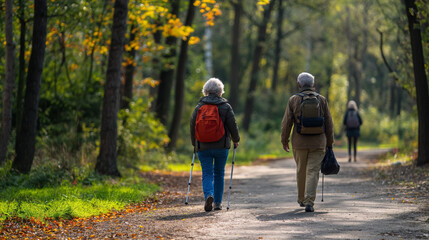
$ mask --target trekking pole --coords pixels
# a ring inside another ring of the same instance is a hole
[[[188,186],[187,195],[185,203],[187,206],[188,202],[188,199],[190,190],[191,182],[192,174],[194,163],[196,152],[195,154],[195,149],[194,149],[192,161],[191,166],[191,170],[189,180]]]
[[[236,148],[234,147],[233,153],[233,157],[231,171],[230,185],[229,188],[228,199],[227,212],[229,209],[230,195],[231,191],[233,171],[234,164],[235,160],[235,156]]]
[[[324,174],[322,174],[322,197],[321,202],[323,202],[323,198],[324,186]]]

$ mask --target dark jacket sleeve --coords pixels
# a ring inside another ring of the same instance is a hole
[[[226,118],[226,122],[225,122],[227,129],[231,136],[232,141],[235,142],[239,142],[240,140],[239,131],[238,126],[236,122],[235,115],[232,108],[229,104],[226,104],[228,109],[227,111]]]
[[[201,104],[198,104],[195,108],[191,116],[190,123],[190,132],[191,142],[194,147],[195,145],[195,124],[198,110],[201,106]]]
[[[347,110],[344,116],[343,121],[343,125],[347,126],[345,125],[347,125],[347,121],[348,111],[350,110]]]

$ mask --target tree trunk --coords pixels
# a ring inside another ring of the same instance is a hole
[[[280,0],[278,4],[277,28],[277,35],[275,45],[274,60],[273,75],[271,88],[274,93],[276,90],[278,79],[278,71],[280,62],[281,46],[281,42],[283,35],[282,31],[283,15],[284,10],[282,5],[282,1]]]
[[[111,29],[112,36],[109,55],[104,93],[101,125],[100,138],[100,150],[95,169],[100,174],[114,176],[121,176],[117,166],[117,114],[119,106],[119,93],[121,81],[121,72],[123,56],[123,52],[125,41],[125,33],[127,29],[128,0],[115,0],[114,11],[112,30]]]
[[[133,62],[132,63],[127,65],[125,71],[125,82],[123,87],[124,89],[121,99],[120,109],[129,109],[130,101],[132,100],[133,96],[133,80],[135,69],[135,64],[136,50],[133,46],[130,51],[127,52],[129,58],[133,60]],[[131,26],[130,31],[130,35],[129,42],[130,46],[133,41],[135,41],[136,37],[136,25],[134,22]]]
[[[180,50],[176,77],[175,98],[175,105],[174,114],[169,133],[170,141],[166,150],[170,151],[174,149],[178,138],[181,121],[183,110],[184,99],[185,83],[185,76],[187,59],[188,45],[189,36],[186,40],[182,40]],[[195,11],[194,0],[190,0],[189,2],[187,16],[185,22],[185,26],[191,26],[195,15]]]
[[[305,36],[306,50],[305,71],[308,72],[310,71],[312,56],[313,43],[312,42],[312,32],[311,27],[310,25],[306,25],[305,30]]]
[[[213,63],[212,44],[212,39],[213,31],[211,27],[212,26],[206,26],[205,29],[204,33],[205,43],[204,51],[205,59],[205,63],[208,76],[208,77],[212,77],[213,75]]]
[[[352,73],[353,71],[353,76],[355,88],[355,94],[354,98],[356,103],[359,108],[360,106],[360,99],[361,91],[362,73],[362,63],[355,58],[353,61],[353,68]]]
[[[348,101],[351,100],[352,94],[351,95],[352,85],[352,71],[353,67],[352,52],[352,39],[351,32],[350,15],[350,11],[348,6],[346,6],[346,25],[347,45],[347,57],[348,55],[347,64],[347,69],[348,67],[347,76],[348,82],[347,97]]]
[[[377,30],[380,35],[380,43],[379,47],[382,58],[385,65],[391,75],[393,75],[393,79],[390,85],[390,103],[389,110],[391,117],[395,117],[395,113],[398,117],[400,114],[401,103],[401,99],[399,99],[403,96],[401,95],[402,89],[403,88],[399,87],[397,83],[399,80],[393,69],[388,62],[384,54],[383,45],[383,32],[381,32],[378,28]],[[395,104],[397,104],[396,113],[395,110]]]
[[[229,101],[233,109],[235,109],[238,107],[239,95],[240,70],[240,57],[239,53],[240,43],[240,30],[242,10],[242,2],[239,0],[233,3],[234,11],[234,22],[232,32],[231,60],[230,85]]]
[[[160,71],[161,67],[160,66],[160,62],[159,57],[155,55],[153,58],[152,63],[151,77],[155,80],[159,80],[160,78]],[[152,87],[151,85],[149,92],[149,96],[154,99],[152,100],[153,104],[151,106],[151,111],[156,112],[156,109],[157,95],[159,88],[157,84],[156,86]],[[157,47],[161,42],[162,37],[162,33],[161,31],[157,29],[153,34],[154,41]],[[155,22],[156,27],[160,26],[161,24],[158,18]]]
[[[392,118],[395,116],[395,104],[397,101],[396,96],[395,96],[397,91],[396,88],[397,90],[396,84],[394,80],[393,79],[390,83],[390,94],[389,109],[389,113]]]
[[[401,87],[397,86],[396,90],[397,92],[396,96],[397,94],[396,100],[397,98],[396,109],[397,109],[396,112],[396,116],[399,117],[401,113],[402,97],[402,93],[403,89]]]
[[[420,29],[420,23],[416,16],[418,11],[414,0],[404,0],[407,14],[411,45],[416,93],[416,97],[418,116],[418,121],[419,125],[418,130],[418,151],[417,166],[421,166],[425,164],[429,163],[429,107],[428,109],[429,103],[428,84],[424,64],[424,59],[421,34]]]
[[[368,41],[368,14],[370,6],[370,1],[363,1],[364,8],[362,13],[363,17],[362,48],[360,52],[361,57],[357,56],[356,58],[355,65],[355,69],[354,73],[355,77],[355,100],[357,104],[357,106],[360,106],[361,102],[361,87],[364,74],[366,60]],[[358,50],[356,50],[356,55],[358,55]]]
[[[87,100],[86,99],[86,97],[92,81],[93,70],[94,66],[94,58],[95,50],[97,46],[95,43],[91,50],[90,57],[89,61],[90,61],[89,71],[87,79],[87,86],[85,86],[83,93],[83,101]],[[103,9],[100,18],[98,22],[96,31],[98,32],[101,31],[102,23],[103,25],[104,18],[109,0],[104,0]]]
[[[168,61],[167,67],[162,69],[160,75],[160,83],[158,87],[158,94],[155,108],[157,117],[159,118],[161,123],[167,126],[170,106],[171,90],[173,85],[174,67],[174,59],[176,55],[176,44],[177,38],[169,36],[166,40],[166,44],[169,48],[169,52],[162,57]],[[178,17],[180,2],[180,0],[171,0],[171,14]]]
[[[12,125],[12,110],[13,92],[15,81],[15,63],[14,65],[15,57],[15,45],[13,41],[13,15],[12,0],[5,0],[5,24],[6,46],[5,73],[5,79],[3,95],[2,118],[2,129],[0,141],[0,166],[7,160],[7,153],[10,136]]]
[[[15,148],[16,152],[16,156],[11,167],[16,171],[22,173],[29,173],[34,159],[37,127],[37,116],[42,75],[46,43],[47,25],[47,4],[46,0],[34,0],[34,19],[32,47],[31,55],[28,68],[27,80],[22,120],[20,128],[19,135],[17,135]]]
[[[26,37],[26,25],[24,9],[25,8],[23,0],[19,0],[19,12],[20,18],[19,16],[20,28],[20,42],[19,65],[19,76],[16,101],[17,102],[16,107],[16,121],[15,125],[16,131],[16,135],[19,135],[21,123],[22,116],[23,100],[23,95],[25,80],[25,65],[26,63],[25,59]]]
[[[243,121],[243,130],[248,131],[250,126],[252,113],[253,113],[254,97],[254,92],[256,88],[259,72],[259,64],[262,57],[263,52],[266,42],[267,32],[266,34],[267,25],[270,19],[271,13],[275,0],[271,0],[269,4],[267,9],[264,10],[263,22],[258,29],[258,34],[257,43],[254,51],[250,82],[248,92],[246,98],[245,113]]]

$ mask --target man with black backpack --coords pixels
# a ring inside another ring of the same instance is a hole
[[[304,72],[298,75],[297,82],[300,92],[290,97],[285,112],[282,123],[282,131],[281,140],[284,150],[289,152],[289,140],[292,130],[292,144],[293,154],[297,167],[297,174],[298,202],[301,207],[305,207],[305,212],[314,212],[314,204],[319,177],[319,172],[321,168],[321,164],[327,148],[332,148],[333,142],[333,123],[326,98],[315,92],[314,83],[314,76],[309,73]]]
[[[240,139],[239,133],[234,113],[232,108],[226,99],[221,97],[224,92],[224,85],[218,78],[210,78],[204,85],[202,90],[204,97],[202,97],[192,113],[190,124],[190,134],[192,143],[200,161],[202,169],[202,178],[205,201],[204,209],[208,212],[212,210],[222,210],[222,200],[224,188],[224,175],[225,167],[232,139],[234,148],[238,147]]]

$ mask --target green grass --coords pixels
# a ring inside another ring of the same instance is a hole
[[[107,212],[113,209],[120,210],[129,204],[143,201],[149,197],[153,196],[155,192],[161,189],[154,184],[140,183],[131,184],[129,183],[99,183],[97,184],[88,186],[82,185],[70,185],[54,187],[36,188],[9,187],[0,190],[0,221],[2,221],[7,217],[15,217],[28,218],[32,217],[42,220],[45,218],[59,218],[70,219],[74,217],[82,218]]]

